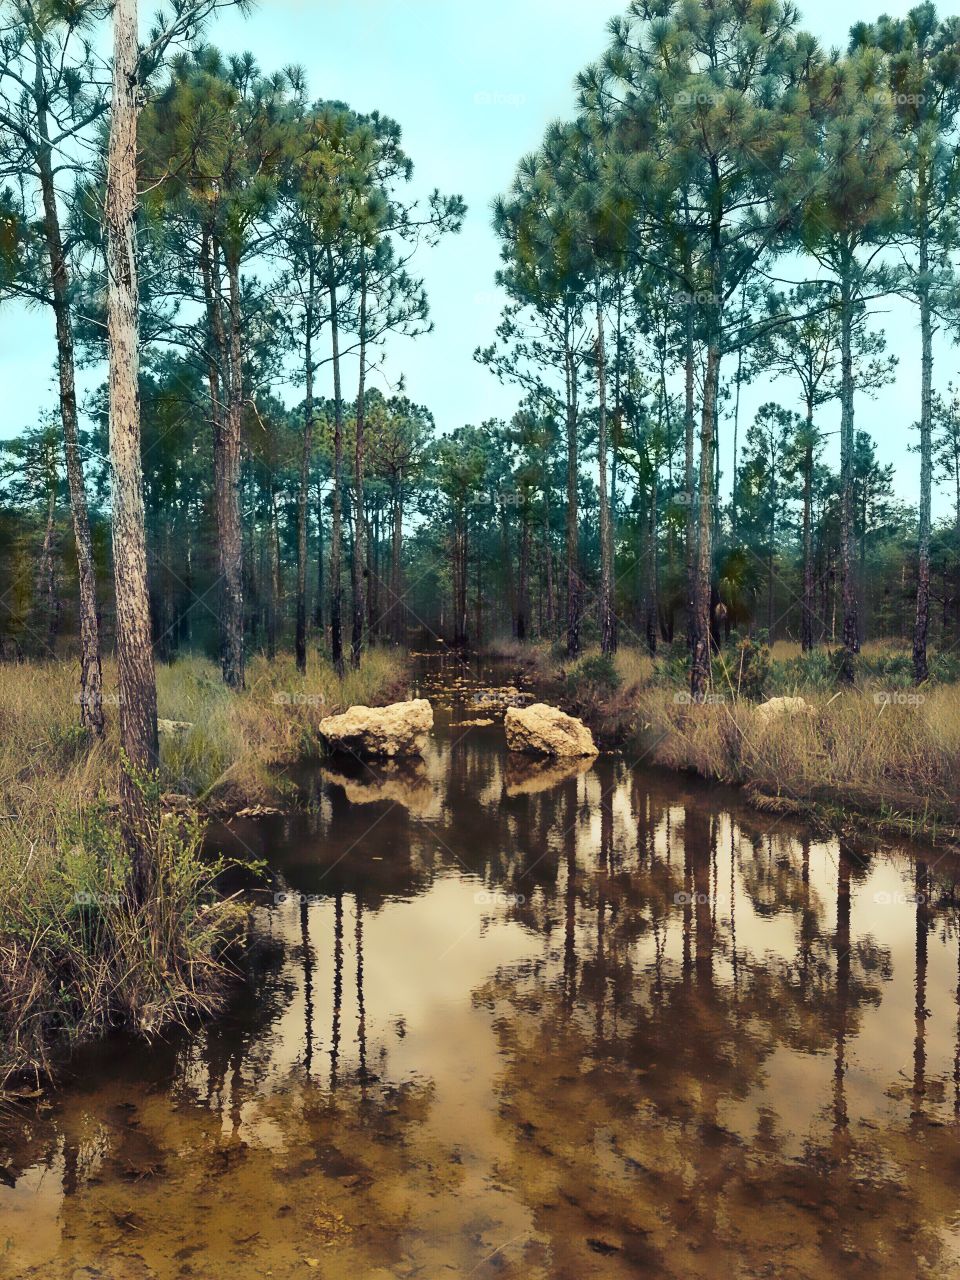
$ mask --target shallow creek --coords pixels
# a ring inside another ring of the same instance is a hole
[[[508,760],[500,722],[477,726],[476,692],[516,678],[439,659],[420,663],[418,692],[434,701],[438,727],[423,765],[342,773],[319,762],[297,772],[304,803],[295,814],[245,823],[215,837],[232,852],[265,858],[278,879],[257,905],[249,981],[221,1019],[146,1048],[122,1038],[75,1056],[60,1087],[38,1107],[0,1116],[0,1276],[116,1280],[317,1276],[333,1280],[637,1277],[960,1276],[960,879],[952,859],[865,841],[854,849],[745,809],[734,794],[650,770],[642,761],[607,754],[590,763],[555,768]]]

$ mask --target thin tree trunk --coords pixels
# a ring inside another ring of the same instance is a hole
[[[105,211],[107,234],[107,298],[113,542],[116,613],[116,642],[119,676],[120,743],[124,757],[121,773],[121,821],[123,841],[131,859],[131,888],[135,902],[142,903],[150,890],[158,815],[143,781],[156,766],[158,753],[156,688],[151,638],[140,436],[138,294],[135,230],[137,190],[138,35],[137,0],[116,0],[113,13],[113,91]]]
[[[803,476],[803,586],[801,622],[801,648],[804,654],[813,650],[813,621],[814,581],[812,526],[813,452],[813,401],[811,396],[807,403],[807,431],[804,449]]]
[[[398,475],[393,500],[393,521],[391,555],[391,621],[390,634],[395,644],[401,643],[403,631],[402,578],[402,521],[403,511],[402,478]]]
[[[913,648],[914,682],[919,685],[928,679],[927,645],[929,622],[931,505],[932,485],[932,321],[928,280],[929,258],[925,228],[921,236],[919,257],[920,277],[921,382],[920,449],[921,457],[918,544],[918,573]],[[925,211],[920,212],[922,226],[925,218]]]
[[[57,477],[55,464],[49,467],[49,485],[47,515],[43,542],[37,570],[35,593],[37,601],[43,600],[44,628],[46,634],[45,647],[51,657],[55,657],[55,647],[59,624],[60,604],[57,593],[54,545],[56,526]]]
[[[267,645],[267,656],[272,661],[276,657],[282,594],[282,583],[276,495],[275,471],[271,469],[269,489],[268,559],[270,582]]]
[[[366,610],[366,543],[364,485],[364,463],[367,294],[366,286],[365,257],[361,250],[360,271],[359,345],[359,379],[356,412],[354,469],[354,530],[352,563],[353,609],[352,642],[351,658],[353,667],[359,669],[363,645]]]
[[[221,657],[224,683],[236,691],[244,687],[244,653],[243,542],[240,505],[242,413],[243,406],[239,263],[231,253],[227,263],[229,298],[229,367],[227,411],[222,423],[221,454],[222,463],[217,496],[219,546],[219,564],[221,579]]]
[[[57,339],[59,390],[67,478],[78,563],[81,666],[80,679],[80,721],[97,736],[102,738],[105,728],[102,692],[101,646],[94,557],[82,461],[79,450],[73,326],[70,314],[68,269],[63,245],[53,176],[46,109],[42,105],[44,92],[41,56],[38,48],[36,59],[36,89],[38,108],[38,129],[41,145],[37,156],[44,212],[44,232],[51,273],[51,287]]]
[[[312,347],[314,275],[312,263],[309,274],[309,296],[305,316],[305,410],[297,509],[297,593],[295,649],[296,668],[300,672],[305,674],[307,655],[307,573],[308,545],[308,507],[310,468],[313,446],[314,416],[313,358]]]
[[[602,302],[597,298],[597,327],[596,350],[599,409],[598,438],[599,482],[599,527],[601,570],[600,579],[600,608],[599,612],[601,653],[607,657],[613,653],[615,645],[614,636],[612,586],[612,541],[607,468],[607,422],[605,345]]]
[[[694,699],[702,701],[709,687],[711,676],[711,649],[710,616],[712,563],[712,530],[713,456],[717,386],[719,370],[719,347],[712,339],[707,350],[701,430],[699,502],[699,524],[695,587],[695,619],[693,657],[691,667],[691,694]]]
[[[578,480],[577,396],[577,375],[573,353],[569,344],[569,323],[566,351],[566,418],[567,440],[567,502],[566,525],[567,591],[567,655],[573,659],[579,654],[581,646],[581,595],[579,571]]]
[[[648,516],[647,564],[646,579],[646,602],[644,626],[648,649],[651,655],[655,655],[657,646],[658,619],[659,615],[657,558],[658,544],[658,471],[655,458],[651,458],[650,505]]]
[[[342,628],[342,588],[341,575],[342,553],[342,474],[343,452],[343,413],[339,345],[339,317],[332,248],[327,247],[329,278],[331,339],[335,407],[331,541],[330,552],[331,631],[331,655],[337,675],[342,678],[344,671]]]
[[[684,351],[685,369],[684,436],[684,482],[686,507],[685,514],[685,553],[687,604],[687,628],[688,644],[692,652],[695,642],[697,603],[696,599],[697,581],[696,552],[695,496],[693,489],[695,420],[694,413],[694,322],[692,301],[688,300],[685,305]]]
[[[850,276],[852,269],[846,260],[842,268],[841,291],[841,522],[841,567],[844,658],[840,678],[846,683],[853,683],[853,658],[860,650],[856,583],[853,559],[854,518],[854,426],[852,344],[853,304]]]
[[[529,578],[530,546],[530,512],[529,491],[526,490],[520,512],[521,521],[518,572],[516,630],[517,639],[522,642],[528,638],[530,627],[530,601]]]

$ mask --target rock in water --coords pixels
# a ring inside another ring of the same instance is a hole
[[[536,703],[526,708],[511,707],[507,710],[504,722],[508,748],[513,751],[556,757],[584,757],[597,755],[598,751],[590,731],[582,721],[546,704]]]
[[[426,744],[428,734],[433,726],[433,711],[430,703],[425,698],[378,707],[353,706],[341,714],[324,718],[318,726],[318,732],[331,750],[361,757],[391,757],[421,755]]]

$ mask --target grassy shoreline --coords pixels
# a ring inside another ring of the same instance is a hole
[[[236,695],[225,688],[214,663],[193,657],[158,670],[159,710],[165,722],[158,780],[162,811],[153,890],[144,906],[133,910],[125,892],[126,862],[118,837],[117,796],[119,769],[114,666],[105,663],[106,739],[93,742],[78,724],[75,665],[69,662],[14,664],[0,670],[0,1101],[6,1083],[27,1073],[46,1074],[61,1049],[120,1026],[150,1035],[165,1025],[215,1011],[227,985],[226,953],[243,938],[246,913],[241,904],[218,893],[217,880],[225,865],[202,854],[204,819],[282,800],[282,782],[274,771],[318,749],[317,723],[354,702],[383,703],[401,694],[406,664],[398,654],[374,650],[340,682],[331,667],[315,659],[302,677],[289,659],[250,661],[247,689]]]
[[[867,646],[858,663],[856,687],[839,688],[832,657],[824,651],[804,658],[796,646],[777,644],[770,650],[748,644],[725,652],[714,663],[713,691],[702,705],[691,704],[685,681],[685,654],[676,649],[655,660],[635,648],[622,648],[610,662],[591,650],[571,664],[549,647],[501,642],[490,655],[525,666],[532,681],[572,713],[584,718],[603,745],[617,747],[648,763],[740,788],[748,801],[762,811],[795,814],[831,831],[864,830],[960,847],[960,683],[951,658],[933,659],[935,678],[918,690],[909,682],[909,654],[889,643]],[[810,710],[768,717],[757,708],[770,697],[803,697]]]

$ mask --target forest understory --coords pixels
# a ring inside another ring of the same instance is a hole
[[[693,773],[709,780],[741,787],[750,802],[767,811],[802,816],[829,831],[844,833],[867,831],[934,842],[960,850],[960,682],[956,655],[931,653],[931,679],[919,689],[912,684],[911,652],[896,643],[869,642],[857,659],[856,684],[850,689],[837,680],[842,654],[822,649],[803,656],[799,645],[781,640],[769,647],[746,640],[714,653],[712,691],[696,702],[688,690],[686,646],[682,641],[655,659],[636,647],[621,648],[609,659],[593,648],[571,664],[556,646],[505,641],[490,645],[490,656],[517,663],[528,678],[585,720],[606,748],[619,750],[637,763]],[[797,714],[768,715],[757,710],[765,699],[801,697],[808,707]]]

